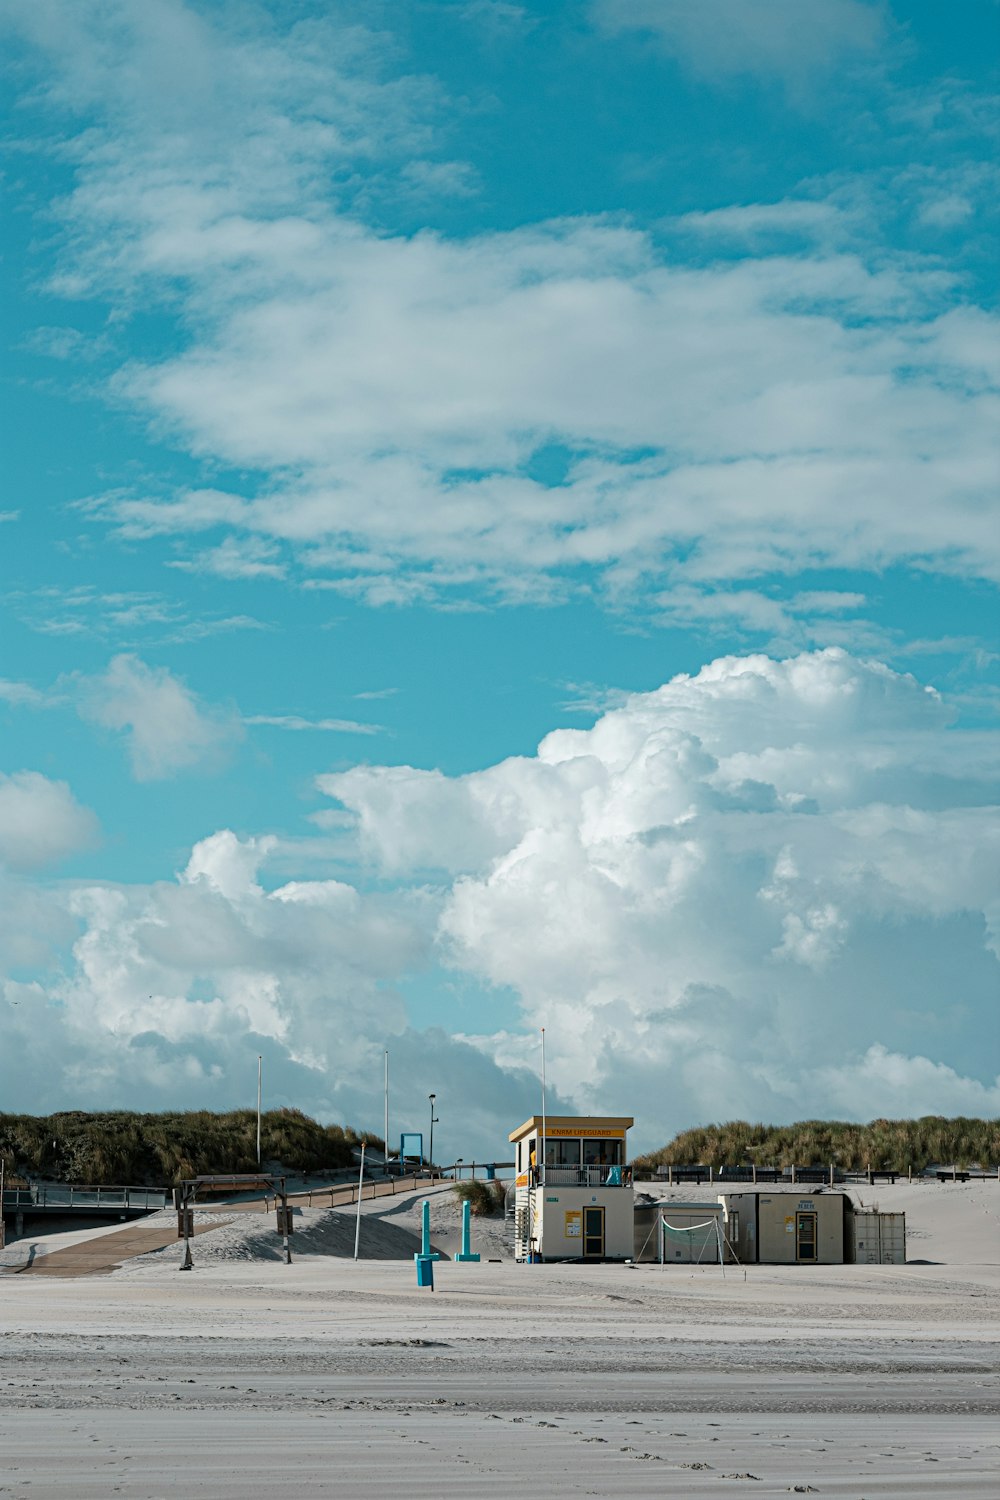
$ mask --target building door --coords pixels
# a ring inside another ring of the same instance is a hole
[[[603,1206],[583,1208],[583,1254],[585,1258],[603,1258],[605,1253],[605,1211]]]
[[[813,1212],[798,1212],[796,1216],[796,1244],[798,1261],[815,1263],[817,1259],[817,1214]]]

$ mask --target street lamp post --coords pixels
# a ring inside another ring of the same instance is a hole
[[[430,1167],[433,1167],[433,1145],[434,1125],[438,1122],[438,1118],[435,1113],[435,1107],[436,1093],[429,1093],[430,1113],[430,1122],[429,1143],[428,1158]]]

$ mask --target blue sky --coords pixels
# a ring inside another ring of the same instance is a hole
[[[463,1153],[495,1149],[537,1096],[538,1028],[547,1026],[552,1087],[569,1108],[633,1111],[647,1146],[688,1124],[719,1117],[997,1112],[996,704],[997,464],[996,176],[998,6],[846,0],[646,0],[204,4],[174,0],[3,0],[3,492],[0,498],[0,1108],[231,1106],[251,1098],[261,1051],[270,1101],[378,1127],[383,1048],[394,1057],[393,1117],[416,1128],[432,1089]]]

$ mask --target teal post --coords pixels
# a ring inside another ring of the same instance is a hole
[[[429,1257],[415,1256],[417,1287],[428,1287],[434,1291],[433,1260]]]
[[[418,1287],[428,1287],[434,1289],[433,1262],[440,1258],[439,1254],[431,1251],[430,1234],[430,1207],[429,1200],[424,1200],[422,1206],[422,1239],[421,1252],[414,1255],[417,1283]]]
[[[457,1262],[480,1262],[480,1254],[471,1252],[471,1205],[467,1199],[463,1204],[462,1239],[461,1251],[454,1257]]]

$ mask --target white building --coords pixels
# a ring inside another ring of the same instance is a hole
[[[634,1232],[633,1197],[630,1172],[627,1166],[626,1135],[634,1120],[630,1117],[575,1117],[534,1115],[508,1136],[515,1149],[515,1255],[519,1261],[626,1260],[633,1256]]]

